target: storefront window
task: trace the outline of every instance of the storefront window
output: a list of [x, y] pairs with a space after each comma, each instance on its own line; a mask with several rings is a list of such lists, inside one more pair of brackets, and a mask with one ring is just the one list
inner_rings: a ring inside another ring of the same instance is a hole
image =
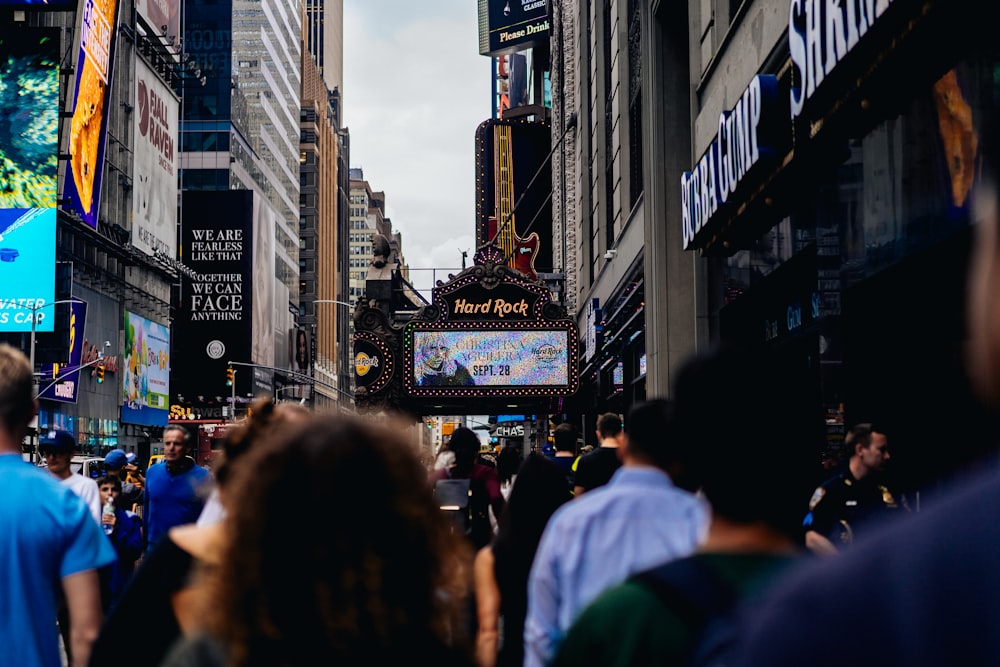
[[837, 181], [827, 186], [818, 198], [817, 227], [840, 228], [844, 289], [944, 239], [968, 224], [968, 210], [976, 169], [977, 144], [982, 122], [978, 101], [991, 90], [983, 90], [984, 85], [994, 86], [994, 68], [963, 64], [945, 74], [931, 88], [916, 96], [904, 113], [877, 126], [862, 139], [851, 142], [849, 158], [839, 170]]
[[726, 260], [726, 268], [724, 273], [725, 287], [724, 303], [730, 303], [801, 251], [815, 241], [815, 236], [811, 225], [801, 225], [799, 220], [791, 217], [786, 217], [756, 240], [750, 249], [739, 251]]

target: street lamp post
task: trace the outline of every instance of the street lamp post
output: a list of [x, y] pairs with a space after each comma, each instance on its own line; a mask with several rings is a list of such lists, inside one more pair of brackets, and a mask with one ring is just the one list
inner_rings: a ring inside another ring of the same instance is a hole
[[[355, 307], [352, 303], [334, 299], [316, 299], [311, 302], [317, 304], [335, 304], [343, 306], [349, 310]], [[315, 357], [312, 361], [313, 363], [310, 372], [313, 377], [315, 376]], [[341, 368], [338, 377], [338, 381], [344, 379], [343, 377], [345, 374]], [[316, 326], [314, 323], [313, 340], [315, 346], [316, 343]], [[315, 388], [313, 388], [312, 394], [315, 398]], [[338, 368], [341, 364], [339, 362], [342, 361], [338, 359]], [[346, 394], [346, 392], [341, 391], [342, 394]], [[314, 315], [314, 322], [315, 320], [315, 313]]]
[[[31, 327], [29, 345], [29, 362], [31, 367], [32, 377], [32, 396], [36, 397], [38, 393], [38, 376], [35, 370], [35, 346], [37, 315], [37, 311], [50, 306], [68, 303], [83, 302], [83, 299], [73, 298], [69, 298], [40, 304], [27, 307], [31, 312]], [[32, 457], [32, 462], [35, 462], [37, 426], [37, 414], [33, 419], [31, 439]]]

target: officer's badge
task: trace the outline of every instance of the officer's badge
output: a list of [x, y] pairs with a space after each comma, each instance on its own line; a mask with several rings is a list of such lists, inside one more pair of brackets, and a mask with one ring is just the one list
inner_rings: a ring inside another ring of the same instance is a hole
[[826, 490], [822, 487], [818, 487], [815, 491], [809, 503], [809, 511], [813, 511], [814, 509], [826, 494]]
[[849, 523], [844, 520], [840, 520], [837, 532], [838, 532], [837, 536], [840, 543], [845, 545], [853, 543], [854, 539], [853, 531]]
[[897, 505], [891, 492], [884, 486], [881, 485], [878, 487], [881, 492], [883, 501], [886, 506], [893, 509], [897, 508]]

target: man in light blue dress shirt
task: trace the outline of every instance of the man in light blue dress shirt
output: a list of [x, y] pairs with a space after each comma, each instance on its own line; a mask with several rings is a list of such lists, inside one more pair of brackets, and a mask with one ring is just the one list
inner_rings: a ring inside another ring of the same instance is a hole
[[604, 590], [625, 580], [630, 575], [675, 558], [690, 555], [706, 535], [710, 516], [708, 504], [675, 484], [667, 471], [679, 478], [679, 453], [675, 451], [673, 404], [667, 400], [657, 399], [633, 406], [625, 423], [626, 438], [621, 455], [623, 464], [606, 486], [593, 490], [559, 509], [550, 519], [537, 550], [528, 583], [528, 609], [525, 627], [525, 667], [542, 667], [553, 659], [563, 638], [576, 616]]

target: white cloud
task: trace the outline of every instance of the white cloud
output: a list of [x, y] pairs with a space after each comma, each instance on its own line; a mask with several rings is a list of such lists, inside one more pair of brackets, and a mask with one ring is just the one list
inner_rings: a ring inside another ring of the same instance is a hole
[[[474, 249], [475, 197], [475, 130], [491, 113], [490, 58], [478, 54], [478, 22], [475, 3], [468, 0], [445, 0], [423, 3], [400, 0], [344, 0], [344, 120], [351, 133], [351, 167], [360, 167], [373, 189], [386, 192], [386, 211], [396, 230], [402, 232], [404, 254], [412, 269], [457, 269], [461, 264], [461, 250], [468, 250], [470, 263]], [[413, 270], [413, 281], [420, 290], [431, 285], [430, 270]]]

